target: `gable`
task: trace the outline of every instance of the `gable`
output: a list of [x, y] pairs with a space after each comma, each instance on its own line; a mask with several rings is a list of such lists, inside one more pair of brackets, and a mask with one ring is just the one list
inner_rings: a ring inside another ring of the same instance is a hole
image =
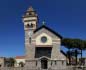
[[[36, 45], [53, 45], [53, 43], [57, 43], [60, 44], [61, 43], [61, 39], [62, 37], [58, 35], [55, 34], [49, 30], [44, 27], [34, 32], [32, 39], [33, 39]], [[41, 40], [42, 37], [46, 37], [47, 38], [47, 42], [45, 43], [44, 44]]]
[[36, 33], [42, 29], [44, 29], [50, 32], [61, 39], [62, 39], [62, 36], [51, 29], [47, 27], [44, 25], [42, 25], [42, 26], [35, 30], [34, 33]]

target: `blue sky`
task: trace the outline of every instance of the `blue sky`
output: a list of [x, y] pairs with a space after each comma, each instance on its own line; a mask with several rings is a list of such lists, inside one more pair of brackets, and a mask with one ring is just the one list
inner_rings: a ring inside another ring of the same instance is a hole
[[25, 51], [24, 46], [24, 29], [22, 21], [22, 17], [26, 11], [29, 7], [30, 6], [32, 6], [37, 12], [39, 17], [39, 21], [38, 26], [41, 26], [42, 25], [42, 21], [44, 20], [46, 21], [46, 25], [57, 32], [61, 34], [63, 37], [74, 38], [86, 39], [86, 0], [0, 0], [0, 56], [7, 56], [7, 57], [19, 55], [24, 55]]

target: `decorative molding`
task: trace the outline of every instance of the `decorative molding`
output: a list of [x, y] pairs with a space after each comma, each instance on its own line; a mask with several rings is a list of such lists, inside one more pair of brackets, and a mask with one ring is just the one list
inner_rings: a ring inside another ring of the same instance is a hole
[[52, 47], [54, 45], [34, 45], [37, 47]]

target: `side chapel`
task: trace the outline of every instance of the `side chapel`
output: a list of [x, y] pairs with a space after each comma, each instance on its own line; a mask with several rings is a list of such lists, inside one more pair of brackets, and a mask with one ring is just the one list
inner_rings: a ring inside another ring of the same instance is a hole
[[28, 69], [38, 69], [36, 68], [45, 69], [50, 69], [48, 68], [55, 69], [60, 69], [66, 67], [66, 58], [60, 51], [61, 42], [62, 36], [45, 25], [43, 25], [40, 27], [39, 28], [37, 27], [38, 23], [38, 16], [35, 10], [31, 7], [30, 7], [26, 12], [23, 17], [24, 28], [25, 34], [25, 46], [26, 56], [25, 54], [26, 58], [25, 56], [26, 61], [25, 63], [25, 67], [28, 67]]

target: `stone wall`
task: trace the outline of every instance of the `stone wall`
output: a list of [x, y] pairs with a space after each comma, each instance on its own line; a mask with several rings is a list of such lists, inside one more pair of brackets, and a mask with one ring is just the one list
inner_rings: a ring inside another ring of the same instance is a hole
[[[48, 60], [47, 63], [47, 69], [65, 69], [66, 67], [66, 61], [64, 60]], [[26, 66], [26, 68], [35, 69], [41, 69], [41, 60], [29, 60], [27, 61], [26, 62], [25, 68]]]
[[0, 57], [0, 67], [4, 67], [4, 58], [2, 57]]

